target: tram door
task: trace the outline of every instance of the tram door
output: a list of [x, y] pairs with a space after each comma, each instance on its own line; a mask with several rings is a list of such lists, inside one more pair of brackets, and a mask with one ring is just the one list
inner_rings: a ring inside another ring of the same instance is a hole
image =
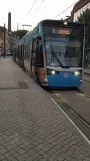
[[23, 69], [24, 67], [24, 45], [21, 45], [21, 65]]
[[32, 47], [31, 60], [31, 72], [33, 76], [34, 78], [35, 76], [35, 67], [36, 53], [36, 45], [37, 41], [36, 36], [34, 39], [33, 37]]

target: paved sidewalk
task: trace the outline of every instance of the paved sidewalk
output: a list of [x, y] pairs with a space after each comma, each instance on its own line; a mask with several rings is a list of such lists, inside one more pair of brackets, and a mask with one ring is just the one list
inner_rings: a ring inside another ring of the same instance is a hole
[[48, 94], [41, 88], [18, 66], [10, 58], [6, 59], [0, 59], [0, 161], [90, 161], [90, 146], [77, 130], [71, 123], [64, 115], [61, 111], [53, 102], [50, 98]]

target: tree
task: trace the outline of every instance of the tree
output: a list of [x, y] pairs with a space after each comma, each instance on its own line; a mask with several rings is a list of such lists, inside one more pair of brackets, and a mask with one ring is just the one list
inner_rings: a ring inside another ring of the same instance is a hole
[[90, 48], [90, 9], [87, 9], [87, 10], [83, 12], [83, 15], [82, 13], [78, 19], [79, 22], [84, 23], [85, 29], [85, 48]]
[[13, 34], [15, 36], [20, 38], [20, 39], [29, 31], [25, 30], [16, 30], [18, 31], [14, 31]]

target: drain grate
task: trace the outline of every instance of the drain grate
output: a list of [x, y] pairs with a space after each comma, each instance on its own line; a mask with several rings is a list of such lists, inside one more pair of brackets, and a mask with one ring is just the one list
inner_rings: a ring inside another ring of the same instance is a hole
[[29, 89], [29, 86], [25, 83], [27, 82], [18, 82], [19, 86], [19, 89]]

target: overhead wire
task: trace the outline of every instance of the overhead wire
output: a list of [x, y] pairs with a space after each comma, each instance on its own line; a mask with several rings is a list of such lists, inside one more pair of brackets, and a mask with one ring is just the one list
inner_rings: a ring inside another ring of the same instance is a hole
[[[27, 15], [29, 15], [35, 4], [37, 0], [35, 0], [30, 10]], [[36, 10], [35, 12], [37, 12], [43, 3], [45, 1], [43, 0], [42, 1], [39, 6]], [[30, 27], [29, 28], [30, 30]]]
[[28, 13], [27, 16], [29, 15], [34, 6], [37, 1], [38, 0], [35, 0], [33, 4]]
[[63, 11], [60, 13], [55, 17], [54, 18], [54, 19], [58, 17], [63, 13], [66, 11], [78, 2], [77, 0], [76, 2], [71, 5]]
[[35, 12], [37, 12], [43, 3], [45, 1], [43, 0], [42, 1], [39, 6], [36, 10]]
[[[63, 13], [66, 11], [78, 2], [77, 0], [76, 2], [75, 2], [67, 8], [60, 13], [56, 16], [55, 15], [54, 19], [58, 17]], [[35, 0], [32, 6], [27, 15], [28, 16], [33, 8], [35, 4], [37, 1], [38, 0]], [[43, 3], [45, 1], [43, 0], [42, 1], [39, 6], [36, 10], [35, 12], [37, 12]], [[30, 30], [30, 27], [29, 28]]]

